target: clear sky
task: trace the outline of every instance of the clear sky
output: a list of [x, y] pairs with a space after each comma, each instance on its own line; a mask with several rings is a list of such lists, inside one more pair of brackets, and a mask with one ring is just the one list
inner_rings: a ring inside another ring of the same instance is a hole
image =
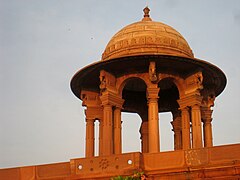
[[[210, 62], [216, 65], [224, 71], [227, 77], [227, 85], [225, 90], [216, 100], [214, 110], [213, 129], [214, 145], [240, 143], [240, 65], [240, 0], [234, 0], [187, 0], [183, 1], [177, 0], [103, 0], [41, 0], [37, 1], [31, 0], [0, 0], [0, 168], [61, 162], [84, 156], [85, 140], [85, 124], [83, 110], [81, 103], [73, 94], [70, 89], [70, 81], [75, 72], [87, 65], [101, 59], [101, 54], [109, 40], [118, 30], [131, 23], [141, 20], [143, 14], [142, 9], [148, 4], [151, 10], [151, 18], [156, 21], [160, 21], [173, 27], [183, 35], [191, 47], [196, 57]], [[140, 118], [136, 115], [123, 114], [123, 152], [139, 151], [140, 143], [138, 129], [140, 125]], [[171, 150], [173, 146], [172, 133], [170, 124], [171, 118], [170, 114], [160, 114], [161, 150]]]

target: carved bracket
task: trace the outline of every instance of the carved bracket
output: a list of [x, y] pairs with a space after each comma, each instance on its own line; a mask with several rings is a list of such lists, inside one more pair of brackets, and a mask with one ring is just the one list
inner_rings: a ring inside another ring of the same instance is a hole
[[150, 61], [149, 70], [149, 78], [152, 83], [156, 83], [158, 79], [157, 77], [156, 70], [156, 64], [153, 60], [151, 63]]
[[209, 96], [205, 98], [204, 98], [202, 102], [202, 106], [207, 108], [208, 109], [212, 109], [210, 108], [214, 106], [215, 96]]
[[186, 87], [185, 94], [200, 94], [200, 90], [203, 89], [203, 77], [202, 72], [198, 72], [190, 76], [185, 79], [185, 83]]
[[100, 89], [100, 92], [101, 94], [106, 91], [107, 88], [109, 92], [110, 91], [116, 91], [116, 80], [115, 76], [103, 70], [101, 70], [100, 73], [100, 87], [99, 85]]
[[92, 107], [96, 107], [100, 106], [101, 103], [99, 97], [99, 93], [90, 91], [82, 90], [81, 93], [82, 106]]

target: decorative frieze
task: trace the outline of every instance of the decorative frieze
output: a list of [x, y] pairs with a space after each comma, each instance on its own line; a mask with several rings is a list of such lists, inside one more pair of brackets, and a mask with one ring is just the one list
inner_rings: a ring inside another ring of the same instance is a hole
[[[193, 55], [192, 51], [185, 41], [180, 38], [176, 39], [176, 36], [158, 36], [154, 35], [159, 33], [154, 31], [149, 31], [149, 35], [142, 36], [138, 36], [136, 35], [132, 37], [130, 35], [129, 37], [122, 40], [118, 40], [115, 44], [108, 46], [107, 47], [102, 55], [102, 59], [106, 59], [107, 58], [113, 54], [119, 51], [123, 51], [123, 50], [140, 46], [149, 47], [153, 46], [159, 48], [163, 47], [171, 49], [171, 48], [180, 53], [185, 54], [188, 56], [193, 57]], [[161, 35], [163, 32], [160, 33]], [[127, 36], [127, 35], [128, 34], [124, 35]], [[164, 33], [167, 34], [169, 33]]]

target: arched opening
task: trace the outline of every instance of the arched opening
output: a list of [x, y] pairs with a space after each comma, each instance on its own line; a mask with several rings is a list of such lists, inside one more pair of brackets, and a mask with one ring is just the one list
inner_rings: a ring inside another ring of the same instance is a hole
[[122, 151], [123, 153], [134, 152], [141, 152], [140, 134], [138, 130], [140, 128], [141, 124], [141, 120], [137, 114], [135, 113], [122, 113]]
[[160, 152], [167, 151], [175, 150], [174, 149], [174, 138], [172, 128], [171, 122], [172, 120], [172, 113], [170, 112], [165, 112], [163, 113], [159, 113], [160, 120], [159, 123], [160, 141]]
[[161, 80], [158, 85], [160, 89], [159, 94], [158, 107], [159, 105], [159, 117], [160, 121], [159, 123], [160, 141], [160, 145], [161, 151], [167, 151], [171, 150], [178, 149], [180, 145], [178, 144], [181, 142], [178, 142], [180, 137], [176, 137], [176, 132], [179, 131], [179, 127], [181, 119], [180, 117], [179, 106], [177, 101], [179, 98], [179, 92], [177, 87], [171, 78], [167, 78], [162, 80]]
[[145, 83], [142, 79], [138, 78], [129, 78], [126, 82], [122, 92], [122, 97], [124, 100], [123, 108], [122, 113], [122, 146], [123, 152], [126, 152], [141, 151], [141, 142], [140, 140], [142, 137], [140, 130], [141, 125], [143, 121], [147, 121], [147, 108], [146, 87], [147, 87]]

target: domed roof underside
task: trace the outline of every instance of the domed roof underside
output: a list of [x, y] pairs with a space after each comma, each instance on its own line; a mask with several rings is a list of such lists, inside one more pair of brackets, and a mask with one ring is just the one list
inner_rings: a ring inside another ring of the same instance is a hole
[[151, 21], [151, 19], [149, 20], [136, 22], [127, 26], [114, 35], [107, 45], [103, 54], [102, 55], [102, 61], [104, 61], [115, 58], [131, 56], [146, 55], [169, 55], [193, 58], [194, 56], [191, 49], [186, 41], [181, 34], [171, 27], [167, 25], [160, 22]]

